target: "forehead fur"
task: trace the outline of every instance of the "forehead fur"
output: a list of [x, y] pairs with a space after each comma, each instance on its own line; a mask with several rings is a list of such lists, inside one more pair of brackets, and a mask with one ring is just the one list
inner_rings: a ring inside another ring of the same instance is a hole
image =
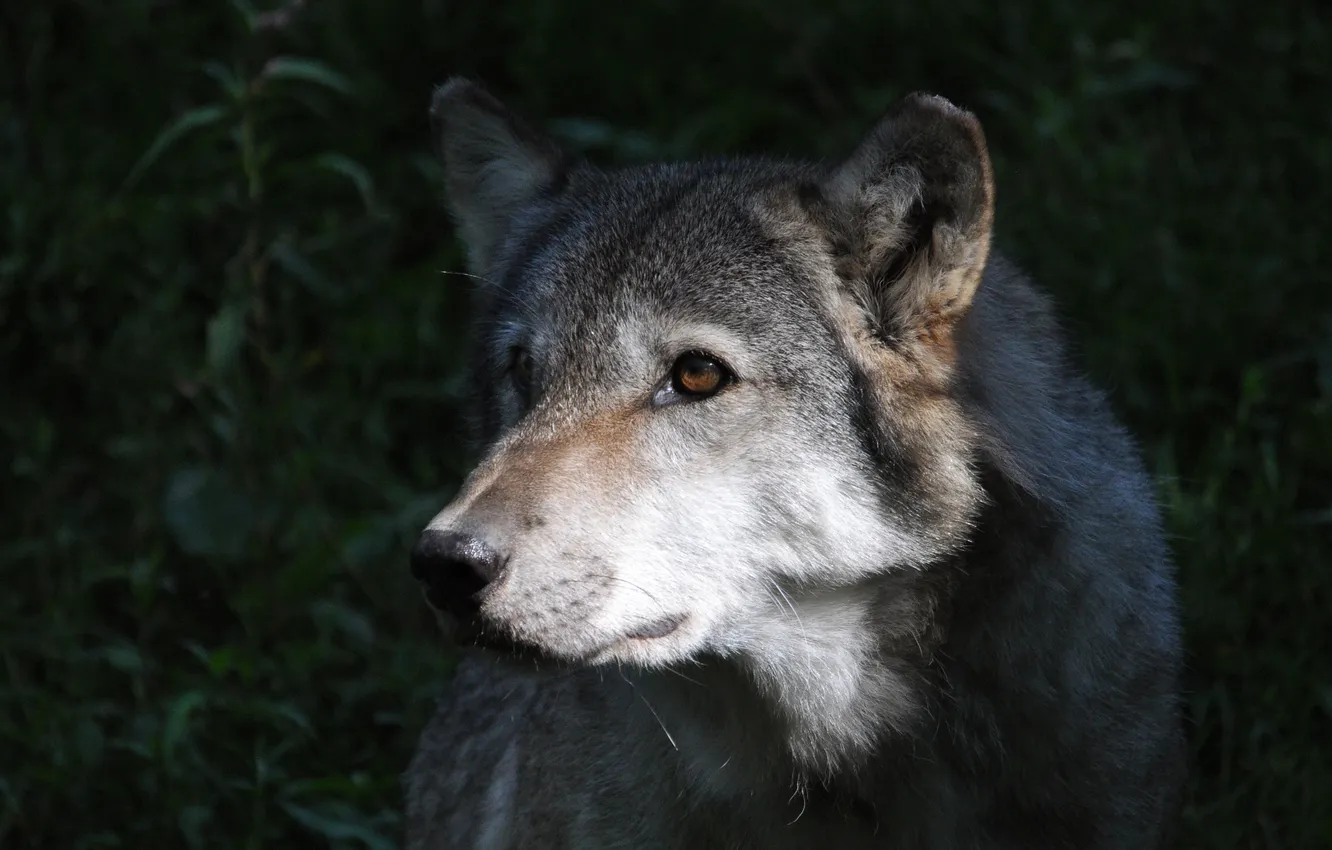
[[811, 170], [797, 165], [759, 161], [723, 160], [699, 164], [650, 166], [606, 172], [588, 169], [574, 173], [561, 196], [516, 229], [501, 260], [501, 293], [494, 305], [493, 315], [561, 329], [561, 333], [578, 339], [604, 332], [607, 321], [626, 320], [647, 309], [658, 317], [681, 321], [704, 320], [754, 339], [770, 335], [774, 321], [805, 324], [817, 300], [799, 278], [793, 243], [775, 238], [770, 222], [782, 209], [798, 216], [797, 187], [812, 178]]

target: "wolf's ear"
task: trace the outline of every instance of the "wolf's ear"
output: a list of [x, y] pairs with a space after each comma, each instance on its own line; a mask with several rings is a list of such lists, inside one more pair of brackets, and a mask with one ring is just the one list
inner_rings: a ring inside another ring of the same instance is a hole
[[484, 274], [500, 249], [515, 217], [530, 203], [560, 187], [567, 168], [567, 159], [557, 145], [525, 122], [479, 84], [456, 76], [436, 90], [430, 111], [435, 147], [443, 165], [447, 202], [467, 251], [468, 263], [474, 273]]
[[992, 170], [979, 120], [940, 97], [913, 93], [887, 113], [849, 157], [827, 176], [814, 194], [816, 212], [831, 236], [841, 275], [862, 298], [885, 334], [935, 338], [967, 311], [985, 268], [991, 235], [994, 204]]

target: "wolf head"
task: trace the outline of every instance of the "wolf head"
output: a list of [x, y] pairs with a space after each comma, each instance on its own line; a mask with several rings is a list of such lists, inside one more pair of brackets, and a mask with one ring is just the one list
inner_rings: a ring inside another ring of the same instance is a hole
[[911, 95], [885, 115], [845, 160], [831, 167], [744, 159], [602, 170], [576, 162], [475, 83], [456, 78], [438, 90], [431, 109], [450, 204], [478, 290], [477, 396], [484, 457], [452, 503], [431, 521], [413, 553], [413, 568], [434, 605], [451, 609], [480, 639], [576, 663], [668, 664], [705, 654], [742, 655], [780, 629], [805, 629], [812, 620], [856, 616], [832, 596], [891, 574], [921, 569], [959, 547], [982, 499], [973, 461], [975, 436], [954, 398], [958, 335], [987, 263], [994, 188], [983, 135], [976, 118], [938, 97]]

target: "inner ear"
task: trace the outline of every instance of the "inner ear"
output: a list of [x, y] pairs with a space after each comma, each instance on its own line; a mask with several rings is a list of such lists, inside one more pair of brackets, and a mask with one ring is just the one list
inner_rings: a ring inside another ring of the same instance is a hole
[[907, 278], [914, 264], [929, 256], [936, 227], [941, 217], [939, 206], [930, 207], [924, 199], [917, 199], [905, 213], [899, 228], [901, 237], [893, 242], [891, 247], [886, 245], [882, 256], [875, 266], [878, 270], [870, 269], [868, 282], [876, 289], [885, 291]]
[[487, 276], [514, 223], [524, 210], [542, 198], [558, 192], [568, 171], [569, 161], [558, 145], [535, 129], [481, 86], [469, 80], [454, 77], [437, 90], [430, 111], [435, 143], [444, 171], [446, 201], [467, 250], [468, 264], [475, 275]]
[[937, 332], [948, 327], [967, 311], [986, 268], [995, 205], [992, 170], [981, 126], [975, 116], [936, 96], [918, 94], [907, 97], [878, 122], [851, 156], [833, 170], [809, 196], [816, 199], [815, 210], [839, 256], [839, 274], [857, 292], [880, 326], [898, 333]]

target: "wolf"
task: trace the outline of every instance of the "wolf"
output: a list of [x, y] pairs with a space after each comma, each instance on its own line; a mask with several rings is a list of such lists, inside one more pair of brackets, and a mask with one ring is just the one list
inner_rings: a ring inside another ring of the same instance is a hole
[[475, 82], [455, 77], [435, 92], [431, 112], [448, 205], [464, 245], [475, 298], [474, 407], [479, 464], [418, 539], [409, 566], [464, 653], [404, 777], [409, 850], [525, 848], [808, 848], [1149, 850], [1168, 846], [1184, 768], [1180, 713], [1181, 641], [1174, 580], [1157, 504], [1137, 449], [1100, 394], [1070, 365], [1048, 301], [991, 246], [996, 193], [985, 139], [977, 117], [940, 97], [914, 93], [894, 105], [843, 160], [827, 163], [742, 157], [604, 168], [577, 160]]

